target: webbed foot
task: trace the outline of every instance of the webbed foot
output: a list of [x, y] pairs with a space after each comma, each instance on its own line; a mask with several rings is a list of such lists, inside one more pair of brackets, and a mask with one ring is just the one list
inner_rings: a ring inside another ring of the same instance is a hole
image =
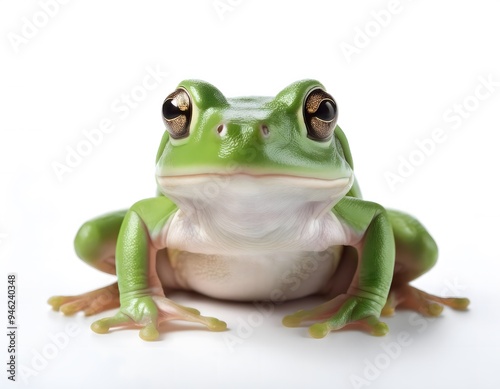
[[405, 283], [404, 285], [394, 286], [391, 289], [386, 303], [382, 311], [382, 316], [390, 316], [394, 313], [396, 308], [400, 308], [409, 309], [420, 313], [425, 316], [439, 316], [443, 309], [443, 305], [447, 306], [453, 309], [463, 311], [467, 309], [470, 302], [468, 298], [441, 297], [429, 294]]
[[378, 320], [380, 308], [379, 304], [367, 298], [343, 294], [321, 305], [310, 310], [301, 310], [291, 315], [283, 317], [283, 324], [288, 327], [296, 327], [305, 322], [319, 321], [309, 327], [309, 334], [315, 338], [323, 338], [331, 331], [338, 330], [342, 328], [357, 328], [368, 332], [373, 335], [378, 336], [385, 335], [388, 331], [388, 326], [384, 323]]
[[226, 323], [215, 318], [202, 316], [198, 310], [180, 305], [165, 297], [161, 296], [145, 296], [133, 298], [122, 304], [120, 311], [114, 316], [98, 320], [92, 324], [91, 328], [94, 332], [102, 334], [106, 333], [113, 328], [140, 328], [139, 336], [144, 340], [149, 341], [156, 340], [159, 336], [158, 328], [161, 323], [172, 320], [182, 320], [190, 322], [196, 322], [205, 325], [210, 331], [224, 331], [227, 327]]
[[120, 306], [119, 297], [119, 292], [117, 282], [113, 284], [84, 294], [73, 296], [53, 296], [48, 300], [48, 304], [50, 304], [55, 311], [59, 311], [66, 315], [71, 315], [80, 311], [84, 312], [86, 316], [94, 315], [103, 311], [119, 307]]

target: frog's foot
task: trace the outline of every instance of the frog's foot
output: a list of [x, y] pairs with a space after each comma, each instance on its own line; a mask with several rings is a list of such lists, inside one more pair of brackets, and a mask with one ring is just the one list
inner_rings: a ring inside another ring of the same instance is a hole
[[312, 337], [317, 338], [323, 338], [331, 331], [338, 330], [342, 328], [357, 328], [368, 332], [376, 336], [380, 336], [385, 335], [388, 331], [388, 326], [384, 323], [378, 320], [380, 305], [366, 298], [343, 294], [311, 310], [301, 310], [291, 315], [283, 317], [283, 324], [288, 327], [296, 327], [304, 322], [315, 321], [319, 321], [309, 327], [309, 332]]
[[134, 299], [126, 304], [114, 317], [104, 318], [93, 323], [91, 327], [94, 332], [102, 334], [106, 333], [113, 328], [141, 328], [139, 335], [143, 340], [151, 341], [155, 340], [159, 337], [159, 333], [158, 329], [161, 323], [173, 320], [180, 320], [202, 324], [212, 331], [224, 331], [227, 327], [226, 323], [215, 318], [202, 316], [198, 310], [180, 305], [165, 297], [161, 296], [147, 296]]
[[443, 305], [448, 306], [456, 310], [466, 310], [470, 302], [468, 298], [455, 298], [447, 297], [445, 298], [426, 293], [412, 286], [406, 284], [392, 287], [388, 297], [387, 302], [382, 311], [382, 316], [391, 316], [394, 312], [396, 308], [400, 308], [409, 309], [420, 313], [425, 316], [439, 316], [443, 309]]
[[77, 313], [75, 312], [83, 311], [86, 316], [93, 315], [109, 309], [111, 309], [119, 307], [119, 292], [117, 283], [90, 292], [75, 296], [54, 296], [49, 298], [48, 302], [55, 311], [59, 311], [66, 315], [71, 315]]

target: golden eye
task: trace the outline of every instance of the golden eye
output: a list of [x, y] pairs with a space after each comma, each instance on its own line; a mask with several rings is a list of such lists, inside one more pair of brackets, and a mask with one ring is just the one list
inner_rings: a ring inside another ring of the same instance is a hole
[[321, 89], [313, 89], [307, 96], [304, 103], [304, 118], [309, 138], [318, 141], [327, 141], [331, 136], [335, 128], [338, 115], [338, 111], [336, 103], [332, 96]]
[[164, 101], [162, 109], [163, 119], [167, 129], [172, 138], [177, 139], [183, 138], [189, 135], [189, 129], [192, 112], [192, 105], [188, 93], [183, 89], [179, 88], [168, 96]]

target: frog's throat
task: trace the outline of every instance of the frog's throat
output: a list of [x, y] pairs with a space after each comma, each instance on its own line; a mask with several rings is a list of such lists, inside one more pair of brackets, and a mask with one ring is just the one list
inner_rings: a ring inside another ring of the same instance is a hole
[[347, 177], [334, 180], [317, 179], [279, 175], [253, 176], [246, 174], [236, 174], [231, 176], [217, 175], [206, 175], [167, 177], [159, 177], [158, 182], [166, 196], [176, 203], [179, 209], [165, 231], [168, 247], [185, 250], [196, 253], [234, 255], [296, 250], [301, 251], [326, 250], [332, 243], [331, 234], [340, 245], [345, 241], [343, 228], [331, 211], [334, 204], [346, 194], [352, 185], [353, 177]]
[[259, 183], [283, 183], [303, 187], [307, 187], [319, 189], [326, 188], [338, 188], [348, 185], [348, 191], [352, 185], [354, 178], [352, 174], [347, 177], [341, 177], [333, 179], [298, 176], [285, 174], [255, 174], [239, 172], [234, 174], [216, 173], [185, 174], [183, 175], [158, 175], [157, 179], [160, 186], [171, 187], [181, 185], [183, 186], [192, 184], [207, 183], [207, 182], [220, 184], [221, 182], [227, 183], [230, 181], [246, 181], [257, 188]]
[[244, 173], [236, 174], [201, 174], [177, 176], [158, 176], [157, 180], [159, 187], [164, 194], [178, 205], [181, 210], [198, 211], [204, 210], [208, 207], [222, 209], [226, 215], [233, 214], [240, 217], [249, 214], [286, 214], [292, 212], [302, 212], [307, 211], [309, 217], [314, 217], [332, 208], [350, 189], [354, 180], [354, 175], [335, 179], [323, 179], [274, 174], [252, 175]]

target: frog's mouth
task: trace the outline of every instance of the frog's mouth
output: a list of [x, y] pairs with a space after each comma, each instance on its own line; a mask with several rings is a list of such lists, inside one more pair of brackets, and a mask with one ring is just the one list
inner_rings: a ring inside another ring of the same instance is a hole
[[280, 207], [285, 204], [297, 204], [316, 203], [325, 207], [331, 206], [338, 202], [350, 189], [354, 180], [354, 175], [333, 179], [325, 179], [279, 174], [250, 174], [246, 173], [226, 174], [194, 174], [171, 176], [157, 176], [157, 181], [159, 188], [164, 195], [181, 204], [195, 202], [199, 204], [208, 204], [215, 201], [219, 203], [237, 203], [245, 207], [262, 207], [262, 205], [271, 203], [276, 207]]

